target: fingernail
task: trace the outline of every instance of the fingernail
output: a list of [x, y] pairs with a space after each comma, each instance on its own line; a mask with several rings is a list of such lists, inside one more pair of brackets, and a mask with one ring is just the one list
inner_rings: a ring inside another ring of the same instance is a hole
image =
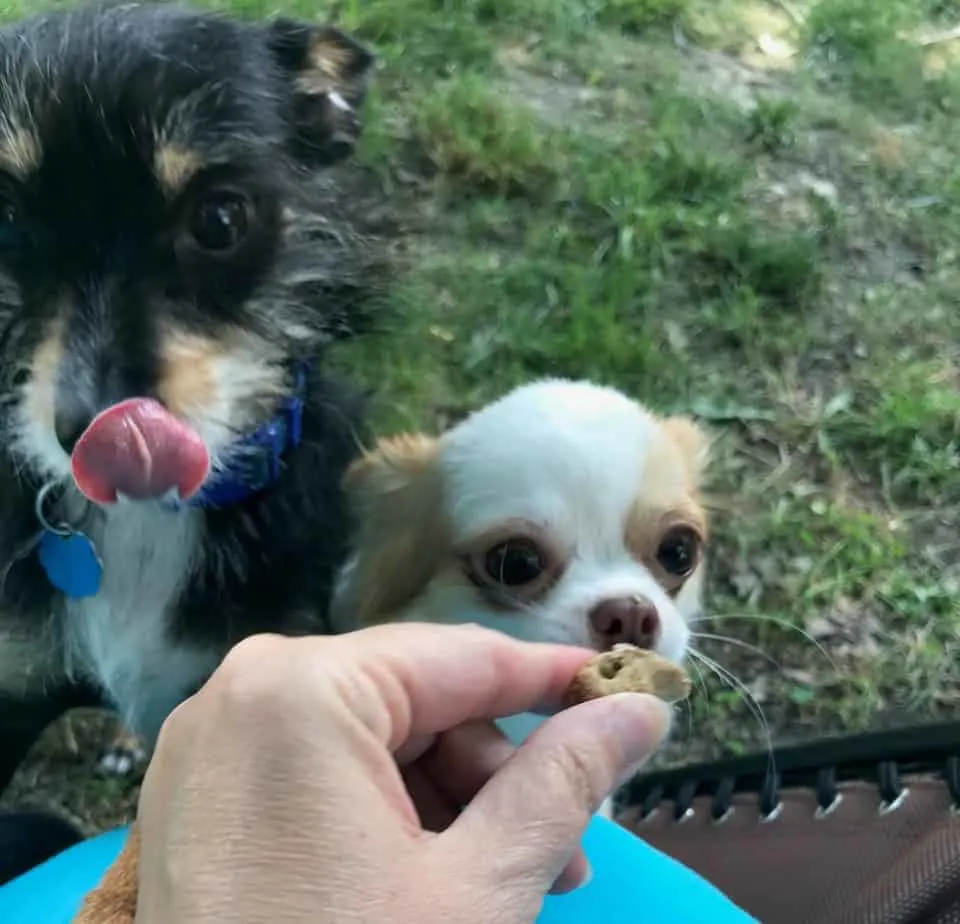
[[651, 758], [649, 756], [632, 765], [618, 777], [614, 790], [615, 792], [629, 783], [642, 771]]
[[593, 878], [593, 869], [589, 862], [584, 858], [582, 862], [582, 878], [575, 884], [569, 885], [569, 867], [563, 872], [553, 884], [550, 890], [550, 894], [558, 895], [567, 894], [582, 888], [588, 884]]
[[580, 889], [588, 885], [592, 881], [594, 874], [592, 865], [587, 861], [585, 865], [585, 871], [582, 879], [576, 889]]
[[610, 717], [614, 729], [624, 748], [624, 761], [633, 773], [647, 761], [666, 736], [671, 720], [670, 706], [654, 696], [642, 694], [627, 693], [611, 696], [608, 700], [612, 713]]

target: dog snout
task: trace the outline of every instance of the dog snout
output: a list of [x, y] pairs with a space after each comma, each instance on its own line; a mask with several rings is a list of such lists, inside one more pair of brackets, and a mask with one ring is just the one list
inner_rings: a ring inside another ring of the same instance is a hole
[[618, 643], [627, 643], [642, 648], [651, 650], [655, 648], [660, 636], [660, 619], [655, 605], [643, 596], [631, 596], [604, 600], [595, 605], [589, 613], [589, 618], [592, 632], [598, 642], [605, 648]]
[[66, 452], [70, 453], [97, 412], [96, 405], [88, 393], [61, 379], [56, 390], [54, 413], [54, 426], [57, 440]]
[[66, 453], [70, 454], [84, 432], [99, 412], [126, 398], [138, 395], [143, 389], [141, 381], [107, 356], [92, 354], [86, 350], [68, 346], [64, 351], [56, 381], [53, 412], [55, 436]]

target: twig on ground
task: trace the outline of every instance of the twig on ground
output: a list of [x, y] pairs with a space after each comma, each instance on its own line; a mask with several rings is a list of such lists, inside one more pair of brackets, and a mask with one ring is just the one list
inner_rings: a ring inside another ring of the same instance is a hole
[[960, 25], [956, 25], [948, 29], [927, 35], [915, 38], [914, 41], [919, 47], [929, 47], [950, 42], [960, 39]]
[[771, 4], [779, 9], [786, 14], [793, 24], [798, 26], [804, 24], [804, 17], [793, 5], [785, 0], [768, 0]]

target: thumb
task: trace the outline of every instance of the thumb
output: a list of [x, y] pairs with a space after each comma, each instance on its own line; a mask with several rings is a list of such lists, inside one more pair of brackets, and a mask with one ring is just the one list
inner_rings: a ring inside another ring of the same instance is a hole
[[442, 849], [450, 856], [464, 858], [479, 846], [483, 853], [474, 864], [475, 874], [489, 879], [491, 889], [501, 889], [512, 882], [529, 887], [539, 903], [576, 852], [586, 828], [602, 801], [655, 751], [669, 731], [671, 707], [655, 697], [637, 694], [620, 694], [584, 703], [555, 715], [539, 728], [477, 795], [440, 840], [447, 842]]

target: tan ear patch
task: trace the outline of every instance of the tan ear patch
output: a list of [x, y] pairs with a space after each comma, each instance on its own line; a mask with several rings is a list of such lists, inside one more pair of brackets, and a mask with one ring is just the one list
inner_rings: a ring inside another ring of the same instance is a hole
[[670, 592], [678, 592], [687, 578], [678, 579], [666, 573], [657, 562], [658, 549], [667, 533], [679, 529], [693, 531], [698, 548], [698, 556], [707, 537], [708, 526], [707, 515], [700, 497], [700, 478], [708, 460], [709, 446], [706, 433], [687, 417], [671, 417], [658, 421], [665, 437], [652, 442], [650, 453], [644, 461], [639, 481], [639, 490], [625, 522], [624, 543], [633, 556], [651, 570]]
[[202, 168], [203, 162], [198, 154], [175, 144], [167, 143], [158, 147], [154, 155], [153, 169], [159, 186], [167, 196], [173, 198], [181, 193]]
[[709, 455], [709, 441], [707, 435], [701, 427], [688, 417], [677, 416], [668, 418], [662, 421], [662, 426], [664, 430], [681, 452], [689, 475], [694, 484], [698, 484], [701, 475], [707, 463]]
[[38, 140], [33, 133], [22, 128], [15, 127], [0, 134], [0, 169], [19, 179], [25, 179], [41, 165], [41, 150]]
[[374, 450], [365, 454], [348, 468], [344, 480], [344, 487], [349, 491], [364, 494], [370, 492], [379, 493], [390, 489], [392, 484], [403, 486], [413, 477], [434, 467], [438, 449], [437, 441], [431, 437], [420, 434], [401, 434], [379, 440]]
[[325, 92], [338, 89], [343, 85], [363, 76], [372, 60], [368, 52], [344, 34], [333, 28], [319, 28], [309, 41], [306, 67], [298, 78], [301, 89], [305, 92]]
[[344, 486], [352, 498], [358, 521], [355, 567], [337, 605], [340, 618], [354, 625], [389, 620], [424, 589], [449, 551], [449, 533], [443, 511], [442, 483], [438, 466], [438, 442], [424, 435], [402, 435], [380, 441], [375, 450], [354, 463], [344, 478]]
[[317, 25], [281, 17], [272, 22], [268, 28], [268, 43], [277, 61], [290, 76], [292, 89], [291, 109], [293, 134], [291, 139], [295, 153], [315, 166], [333, 164], [350, 156], [360, 138], [363, 126], [360, 111], [364, 103], [375, 59], [372, 53], [353, 37], [329, 25]]
[[648, 454], [642, 461], [637, 502], [641, 509], [665, 511], [675, 507], [684, 506], [698, 494], [701, 474], [707, 463], [708, 446], [705, 434], [694, 422], [684, 417], [671, 417], [658, 421], [661, 433], [650, 441]]

